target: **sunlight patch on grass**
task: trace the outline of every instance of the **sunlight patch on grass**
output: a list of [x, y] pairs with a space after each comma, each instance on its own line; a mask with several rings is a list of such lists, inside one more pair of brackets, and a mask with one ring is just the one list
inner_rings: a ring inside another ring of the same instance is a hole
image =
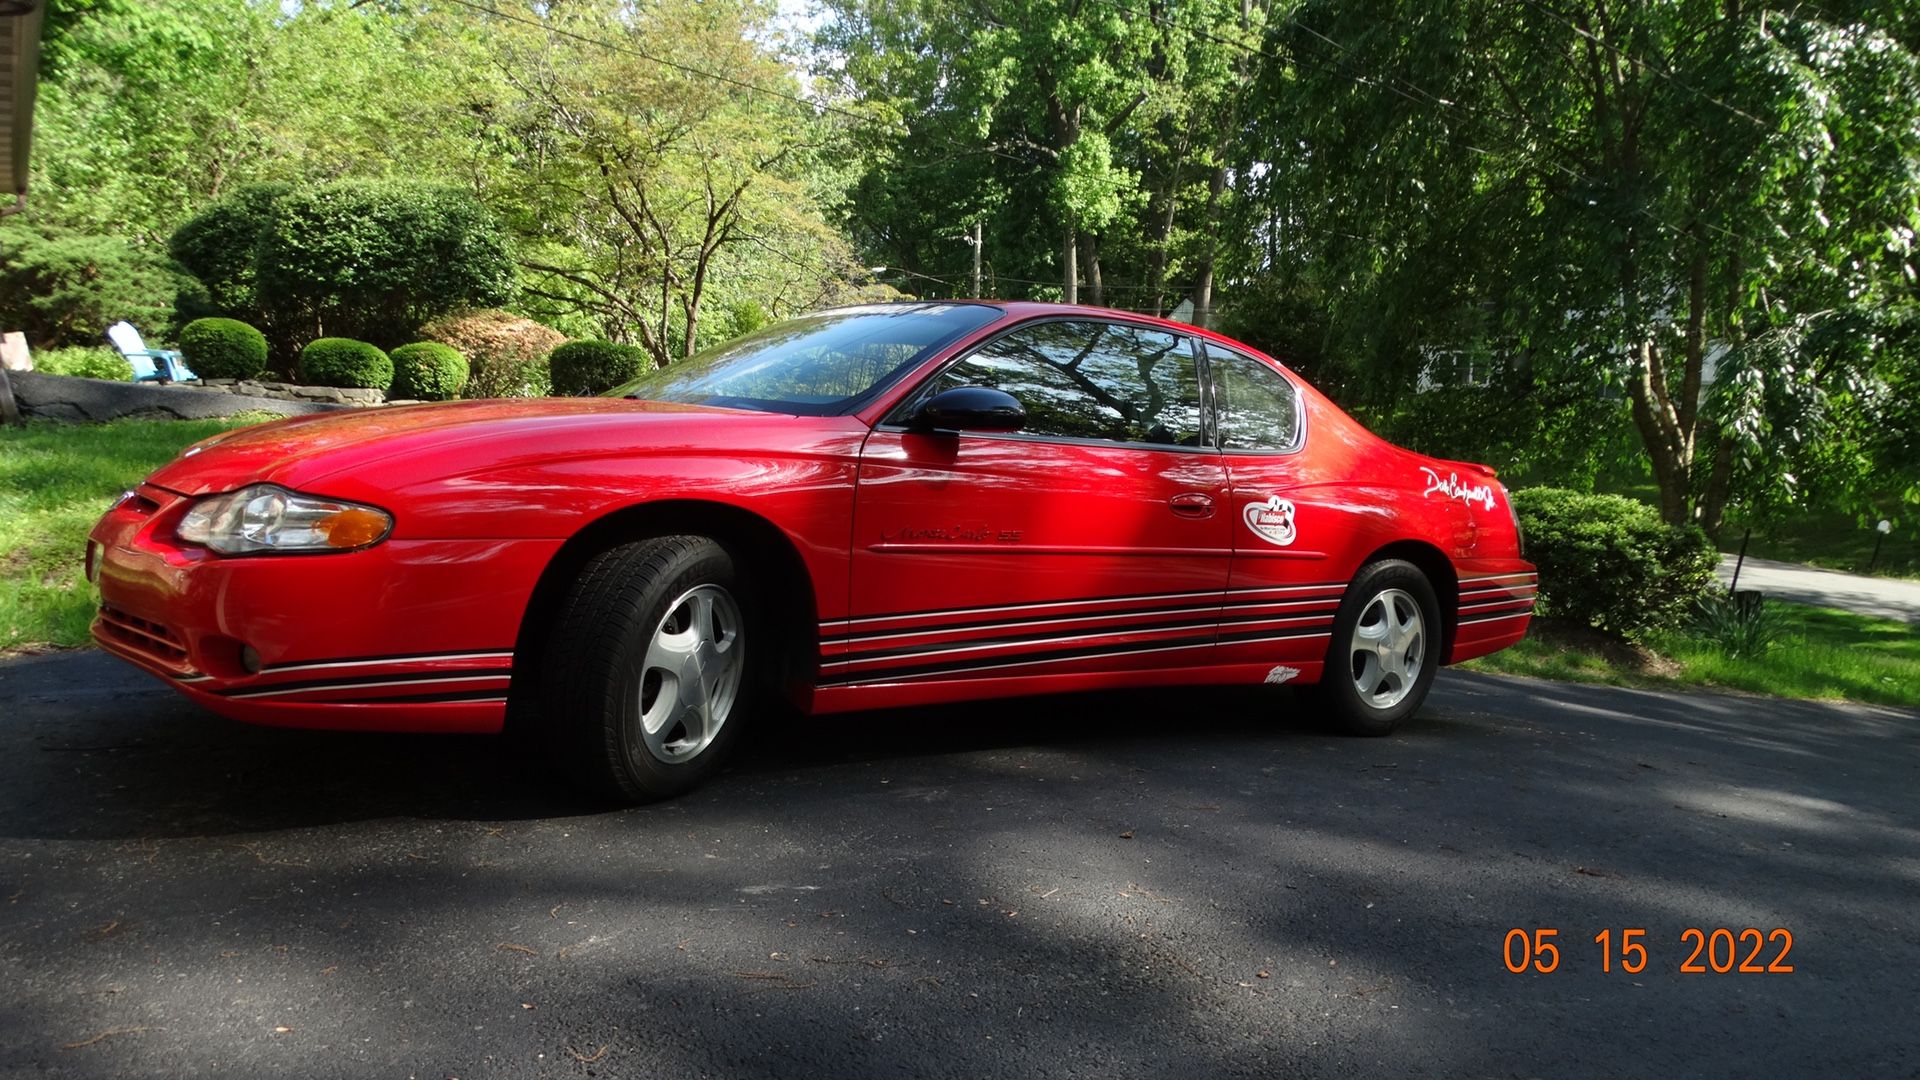
[[1599, 645], [1587, 635], [1561, 633], [1546, 623], [1516, 647], [1463, 665], [1469, 669], [1550, 679], [1667, 689], [1713, 687], [1802, 699], [1844, 699], [1920, 709], [1920, 626], [1831, 609], [1776, 602], [1785, 623], [1785, 634], [1762, 657], [1728, 658], [1713, 643], [1683, 632], [1660, 635], [1644, 650]]
[[251, 418], [195, 421], [123, 421], [98, 425], [33, 424], [26, 427], [0, 429], [0, 580], [0, 654], [39, 647], [85, 645], [96, 602], [94, 592], [84, 578], [84, 538], [113, 499], [197, 440], [255, 421]]

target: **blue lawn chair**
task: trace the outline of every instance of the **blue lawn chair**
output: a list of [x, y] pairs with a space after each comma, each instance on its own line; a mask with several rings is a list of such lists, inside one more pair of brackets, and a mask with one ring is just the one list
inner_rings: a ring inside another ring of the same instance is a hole
[[148, 349], [136, 328], [122, 320], [107, 329], [106, 336], [109, 341], [133, 367], [134, 381], [164, 383], [197, 378], [187, 367], [178, 351]]

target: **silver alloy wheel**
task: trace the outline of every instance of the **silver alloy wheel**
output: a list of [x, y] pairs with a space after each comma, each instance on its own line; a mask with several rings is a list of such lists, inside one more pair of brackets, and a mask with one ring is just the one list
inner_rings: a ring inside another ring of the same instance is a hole
[[1373, 709], [1392, 709], [1408, 696], [1418, 679], [1425, 662], [1424, 618], [1418, 601], [1406, 591], [1389, 588], [1377, 594], [1363, 608], [1353, 631], [1350, 653], [1351, 674], [1362, 701]]
[[711, 744], [728, 718], [739, 693], [744, 671], [744, 626], [737, 603], [723, 587], [709, 584], [693, 587], [671, 603], [649, 642], [640, 680], [639, 736], [648, 751], [661, 763], [676, 764], [690, 760]]

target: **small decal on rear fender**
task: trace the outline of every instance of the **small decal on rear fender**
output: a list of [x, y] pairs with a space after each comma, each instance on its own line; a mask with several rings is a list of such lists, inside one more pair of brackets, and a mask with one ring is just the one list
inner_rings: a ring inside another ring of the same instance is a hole
[[1278, 496], [1273, 496], [1264, 502], [1249, 503], [1243, 509], [1243, 521], [1258, 536], [1270, 543], [1280, 546], [1291, 546], [1296, 538], [1295, 507], [1293, 503]]
[[1292, 680], [1300, 674], [1300, 670], [1289, 666], [1280, 665], [1272, 668], [1267, 674], [1264, 680], [1264, 684], [1283, 684]]

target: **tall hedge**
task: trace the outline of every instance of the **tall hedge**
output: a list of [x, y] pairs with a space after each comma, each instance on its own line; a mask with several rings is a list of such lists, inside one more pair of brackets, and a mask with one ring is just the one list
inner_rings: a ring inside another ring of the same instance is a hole
[[300, 353], [299, 370], [302, 381], [312, 385], [346, 388], [365, 388], [385, 390], [393, 383], [395, 371], [392, 360], [384, 351], [367, 342], [352, 339], [331, 337], [317, 339], [309, 343]]
[[646, 352], [639, 347], [604, 341], [585, 340], [566, 343], [553, 350], [549, 360], [554, 394], [562, 396], [584, 396], [602, 393], [637, 378], [645, 369], [648, 358]]
[[213, 317], [197, 319], [182, 328], [179, 335], [180, 349], [189, 368], [200, 378], [248, 379], [257, 377], [266, 369], [268, 358], [268, 343], [261, 331], [246, 323], [233, 319]]
[[505, 229], [469, 190], [411, 181], [344, 180], [315, 186], [259, 185], [240, 189], [179, 227], [170, 244], [176, 258], [198, 277], [202, 296], [191, 304], [196, 315], [215, 314], [244, 319], [264, 328], [283, 363], [298, 342], [322, 330], [390, 347], [412, 341], [421, 324], [444, 313], [502, 303], [512, 294], [516, 272]]
[[174, 260], [194, 277], [199, 287], [183, 289], [175, 303], [182, 321], [214, 316], [234, 318], [259, 327], [274, 345], [286, 349], [290, 358], [293, 341], [281, 342], [280, 338], [298, 329], [280, 325], [282, 313], [273, 304], [263, 303], [256, 287], [256, 257], [261, 237], [271, 217], [274, 201], [295, 189], [289, 182], [266, 182], [239, 186], [181, 225], [170, 238], [169, 250]]
[[418, 342], [394, 349], [390, 355], [394, 369], [394, 378], [390, 393], [392, 398], [436, 401], [458, 398], [470, 380], [468, 359], [449, 346], [435, 342]]
[[1538, 566], [1541, 614], [1577, 621], [1626, 639], [1682, 624], [1712, 588], [1719, 555], [1709, 538], [1697, 526], [1668, 526], [1649, 505], [1619, 496], [1585, 494], [1563, 489], [1539, 487], [1515, 491], [1511, 499], [1522, 524], [1525, 556]]

